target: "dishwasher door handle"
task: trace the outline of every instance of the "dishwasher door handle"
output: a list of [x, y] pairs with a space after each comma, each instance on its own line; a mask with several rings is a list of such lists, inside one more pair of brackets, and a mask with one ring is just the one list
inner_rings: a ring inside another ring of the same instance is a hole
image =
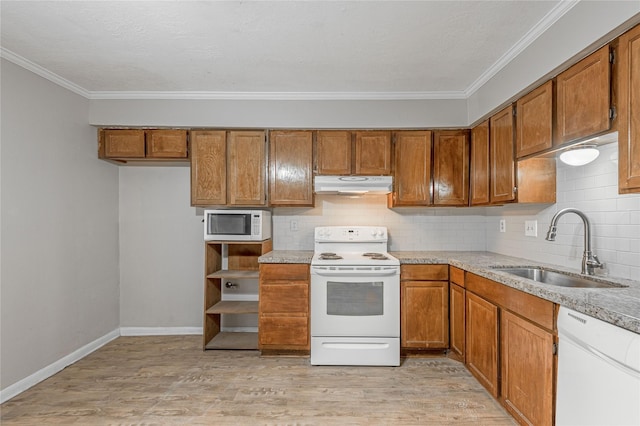
[[[626, 373], [640, 380], [640, 371], [637, 370], [629, 366], [606, 354], [590, 345], [583, 342], [576, 338], [570, 333], [565, 331], [559, 335], [560, 341], [560, 345], [562, 345], [562, 337], [564, 337], [571, 341], [573, 344], [591, 353], [597, 357], [612, 365]], [[560, 346], [560, 352], [563, 348]]]

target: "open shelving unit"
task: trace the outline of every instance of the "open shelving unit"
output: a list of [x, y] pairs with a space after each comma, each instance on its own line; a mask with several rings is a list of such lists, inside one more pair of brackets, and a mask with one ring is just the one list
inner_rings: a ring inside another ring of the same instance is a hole
[[225, 349], [258, 350], [258, 336], [257, 329], [253, 331], [225, 331], [222, 326], [223, 316], [255, 314], [257, 320], [258, 311], [257, 290], [255, 296], [256, 300], [225, 300], [224, 284], [233, 280], [253, 281], [257, 284], [259, 276], [259, 270], [258, 257], [272, 250], [272, 241], [268, 240], [255, 242], [219, 241], [205, 241], [204, 319], [203, 324], [203, 349]]

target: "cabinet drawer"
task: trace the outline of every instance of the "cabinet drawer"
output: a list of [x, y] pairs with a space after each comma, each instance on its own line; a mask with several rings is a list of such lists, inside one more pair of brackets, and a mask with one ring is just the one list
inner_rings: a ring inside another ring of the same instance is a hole
[[187, 130], [170, 130], [162, 129], [160, 130], [151, 130], [147, 131], [147, 142], [146, 153], [148, 158], [187, 158]]
[[276, 345], [280, 347], [293, 346], [297, 346], [304, 347], [308, 346], [309, 338], [308, 317], [267, 316], [261, 316], [259, 324], [259, 339], [261, 345]]
[[461, 269], [456, 267], [450, 266], [449, 269], [449, 273], [450, 281], [464, 288], [465, 286], [464, 274], [464, 270]]
[[401, 280], [428, 280], [447, 281], [449, 277], [448, 265], [401, 265]]
[[261, 283], [259, 299], [261, 313], [301, 313], [305, 315], [309, 312], [309, 286], [307, 282], [297, 282], [279, 281], [277, 282]]
[[471, 273], [466, 274], [466, 289], [477, 294], [486, 299], [500, 306], [518, 314], [544, 327], [549, 330], [554, 330], [554, 303], [532, 295], [509, 287], [494, 281], [479, 276]]
[[260, 276], [261, 280], [309, 280], [309, 265], [305, 264], [260, 264]]

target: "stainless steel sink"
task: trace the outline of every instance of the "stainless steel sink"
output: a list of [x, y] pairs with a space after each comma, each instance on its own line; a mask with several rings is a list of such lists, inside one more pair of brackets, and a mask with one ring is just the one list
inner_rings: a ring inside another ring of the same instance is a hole
[[586, 288], [622, 288], [626, 286], [620, 284], [603, 282], [575, 276], [560, 272], [534, 267], [517, 267], [513, 268], [495, 268], [496, 271], [503, 271], [521, 277], [533, 280], [541, 283], [563, 287]]

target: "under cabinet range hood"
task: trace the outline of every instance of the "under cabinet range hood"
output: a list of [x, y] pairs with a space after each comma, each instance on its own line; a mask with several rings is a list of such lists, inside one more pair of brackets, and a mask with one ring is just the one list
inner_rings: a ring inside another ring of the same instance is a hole
[[353, 196], [375, 194], [389, 194], [392, 190], [392, 182], [393, 178], [390, 176], [315, 176], [314, 181], [314, 192], [317, 194], [329, 194]]

